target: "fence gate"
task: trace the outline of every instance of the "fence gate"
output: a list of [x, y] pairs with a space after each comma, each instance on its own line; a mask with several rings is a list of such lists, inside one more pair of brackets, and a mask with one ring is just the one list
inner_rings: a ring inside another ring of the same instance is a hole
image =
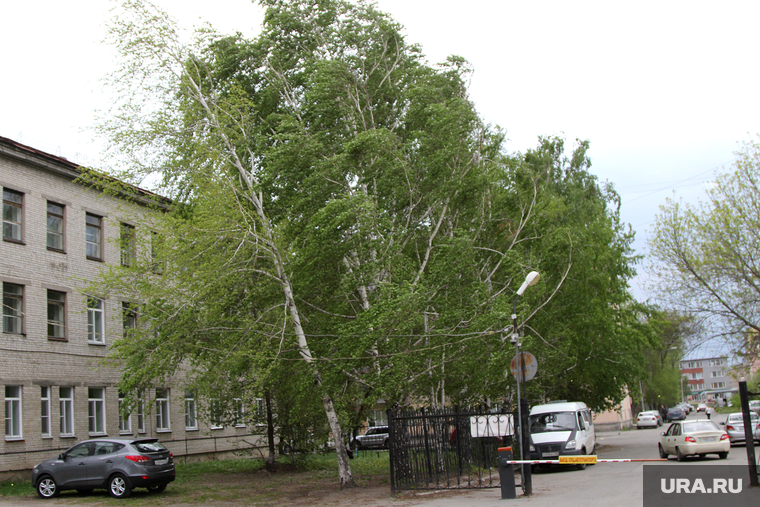
[[495, 413], [483, 411], [448, 409], [433, 410], [428, 409], [388, 411], [391, 491], [418, 489], [500, 488], [497, 448], [506, 445], [511, 445], [514, 432], [514, 413]]

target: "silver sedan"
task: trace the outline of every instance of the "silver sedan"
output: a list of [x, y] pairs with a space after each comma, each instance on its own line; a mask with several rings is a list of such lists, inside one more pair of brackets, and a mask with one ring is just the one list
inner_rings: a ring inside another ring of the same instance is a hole
[[[743, 415], [740, 411], [739, 413], [730, 413], [726, 421], [721, 423], [721, 425], [725, 425], [725, 429], [729, 436], [729, 439], [732, 444], [746, 442]], [[760, 442], [760, 416], [753, 412], [750, 412], [750, 419], [753, 432], [754, 440]]]

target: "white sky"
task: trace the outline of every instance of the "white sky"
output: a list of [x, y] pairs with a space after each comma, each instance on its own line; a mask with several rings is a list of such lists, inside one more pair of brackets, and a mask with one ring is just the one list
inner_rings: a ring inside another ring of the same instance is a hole
[[[760, 2], [640, 1], [635, 2], [507, 0], [378, 0], [379, 7], [405, 26], [409, 42], [419, 43], [433, 64], [454, 53], [469, 59], [475, 69], [470, 92], [483, 119], [507, 128], [510, 151], [534, 147], [539, 135], [564, 134], [570, 142], [577, 137], [591, 140], [592, 173], [612, 182], [623, 198], [622, 218], [637, 230], [636, 251], [645, 253], [646, 230], [659, 206], [672, 194], [694, 203], [717, 168], [731, 162], [739, 143], [760, 132], [757, 53], [760, 46]], [[98, 82], [114, 64], [114, 51], [101, 43], [112, 3], [104, 0], [32, 0], [4, 4], [0, 43], [3, 71], [0, 81], [0, 134], [80, 163], [98, 164], [101, 146], [87, 129], [94, 123], [94, 110], [107, 108], [108, 98]], [[208, 20], [219, 32], [257, 34], [263, 10], [246, 0], [159, 0], [155, 1], [187, 27]], [[643, 300], [647, 296], [635, 285], [635, 295]]]

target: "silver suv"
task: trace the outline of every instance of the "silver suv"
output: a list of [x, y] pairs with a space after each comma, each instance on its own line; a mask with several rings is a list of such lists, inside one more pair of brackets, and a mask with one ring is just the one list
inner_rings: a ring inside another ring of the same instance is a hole
[[376, 426], [374, 427], [370, 427], [365, 434], [357, 436], [354, 441], [356, 449], [359, 449], [377, 447], [388, 448], [389, 431], [388, 426]]
[[172, 453], [155, 439], [96, 439], [84, 441], [59, 454], [57, 458], [44, 461], [34, 466], [32, 474], [32, 483], [35, 487], [39, 496], [46, 499], [56, 497], [60, 491], [74, 489], [80, 492], [106, 488], [114, 498], [126, 498], [134, 487], [144, 487], [153, 492], [162, 492], [175, 478], [175, 469]]

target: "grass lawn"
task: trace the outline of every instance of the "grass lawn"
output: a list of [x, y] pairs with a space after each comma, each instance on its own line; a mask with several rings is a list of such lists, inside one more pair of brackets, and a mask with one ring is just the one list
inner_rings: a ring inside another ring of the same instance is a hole
[[[135, 489], [129, 502], [129, 506], [160, 506], [196, 504], [251, 505], [277, 505], [302, 506], [322, 504], [325, 498], [332, 497], [333, 505], [342, 505], [340, 496], [351, 496], [353, 502], [363, 500], [349, 490], [340, 491], [335, 454], [298, 456], [294, 461], [286, 456], [280, 458], [272, 471], [266, 470], [261, 459], [235, 459], [183, 464], [176, 463], [177, 478], [162, 494], [153, 494], [144, 489]], [[350, 462], [354, 478], [365, 496], [390, 496], [389, 460], [387, 452], [364, 452]], [[124, 501], [110, 498], [105, 490], [97, 490], [89, 495], [82, 495], [74, 491], [63, 491], [59, 498], [67, 498], [67, 504], [99, 506], [124, 505]], [[14, 498], [36, 498], [36, 493], [31, 483], [27, 481], [0, 481], [0, 498], [7, 500]]]

